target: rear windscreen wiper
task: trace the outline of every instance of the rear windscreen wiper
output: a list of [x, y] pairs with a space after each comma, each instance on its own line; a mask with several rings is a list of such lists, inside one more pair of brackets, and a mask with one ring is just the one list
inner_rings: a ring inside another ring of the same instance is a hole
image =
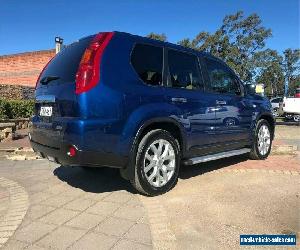
[[55, 76], [46, 76], [48, 77], [43, 77], [40, 81], [40, 83], [45, 84], [47, 84], [51, 81], [59, 79], [61, 77]]

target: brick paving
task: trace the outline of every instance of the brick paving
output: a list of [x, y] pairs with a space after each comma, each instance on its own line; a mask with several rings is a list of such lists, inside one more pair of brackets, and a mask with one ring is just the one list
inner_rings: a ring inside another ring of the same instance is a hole
[[6, 188], [4, 188], [0, 186], [0, 221], [1, 219], [7, 211], [9, 203], [9, 194]]
[[[64, 167], [51, 163], [46, 160], [14, 161], [0, 159], [0, 177], [17, 183], [25, 189], [29, 197], [29, 207], [26, 215], [13, 236], [2, 234], [6, 238], [10, 237], [3, 249], [144, 249], [159, 248], [174, 249], [178, 243], [178, 235], [176, 240], [174, 229], [170, 227], [169, 212], [160, 200], [162, 198], [168, 201], [168, 197], [174, 195], [173, 199], [177, 200], [176, 192], [184, 193], [189, 191], [182, 187], [192, 186], [188, 183], [205, 183], [206, 176], [218, 174], [218, 169], [226, 172], [229, 176], [238, 172], [245, 173], [254, 170], [249, 174], [260, 176], [260, 171], [265, 174], [269, 169], [271, 173], [283, 173], [293, 175], [300, 172], [300, 158], [299, 153], [292, 155], [273, 155], [263, 161], [251, 161], [244, 156], [234, 157], [187, 167], [181, 168], [178, 186], [168, 194], [159, 198], [142, 197], [135, 193], [129, 183], [121, 178], [117, 170], [104, 168], [85, 170], [81, 168]], [[276, 133], [275, 145], [283, 145], [286, 140], [294, 140], [298, 143], [298, 127], [290, 129], [278, 126]], [[0, 222], [9, 210], [9, 192], [0, 185]], [[1, 145], [1, 147], [27, 145], [29, 140], [25, 137], [11, 144]], [[279, 181], [286, 177], [276, 177]]]
[[[195, 173], [195, 170], [187, 169], [185, 179], [181, 178], [174, 189], [164, 195], [148, 199], [144, 203], [147, 210], [151, 228], [156, 227], [152, 232], [154, 248], [158, 249], [163, 245], [171, 249], [239, 249], [239, 234], [297, 234], [297, 240], [300, 236], [299, 197], [299, 187], [300, 171], [280, 171], [261, 169], [229, 169], [225, 167], [218, 170], [208, 171], [203, 174]], [[173, 238], [166, 242], [166, 232], [172, 232]], [[291, 249], [283, 246], [272, 246], [272, 249]], [[251, 249], [262, 249], [261, 246], [252, 246]], [[298, 242], [298, 250], [300, 245]]]
[[28, 200], [28, 195], [24, 188], [18, 184], [18, 183], [2, 177], [0, 177], [0, 186], [2, 189], [6, 189], [7, 194], [4, 194], [4, 206], [5, 209], [2, 211], [2, 215], [0, 218], [0, 248], [5, 245], [5, 244], [22, 222], [25, 215], [27, 211], [29, 205]]
[[191, 166], [186, 166], [180, 170], [180, 179], [186, 179], [191, 177], [200, 175], [208, 173], [215, 170], [221, 169], [225, 170], [244, 169], [270, 170], [287, 171], [292, 171], [300, 172], [300, 153], [299, 151], [294, 155], [270, 155], [267, 159], [259, 161], [251, 160], [246, 156], [240, 156], [222, 159], [214, 161], [203, 163], [197, 165]]
[[18, 148], [23, 147], [21, 148], [26, 148], [30, 147], [30, 144], [28, 138], [28, 129], [20, 129], [22, 130], [17, 130], [16, 133], [18, 137], [18, 139], [14, 140], [8, 140], [0, 143], [0, 149]]
[[[0, 161], [0, 176], [16, 181], [25, 187], [29, 196], [30, 206], [22, 223], [6, 244], [3, 249], [101, 249], [120, 249], [126, 246], [131, 249], [152, 249], [152, 244], [150, 228], [145, 210], [137, 195], [128, 183], [121, 179], [117, 170], [113, 169], [98, 169], [87, 171], [81, 168], [62, 167], [51, 163], [45, 160], [23, 161], [5, 161]], [[0, 195], [5, 193], [1, 188]]]
[[275, 144], [280, 145], [288, 144], [290, 145], [294, 145], [298, 147], [298, 150], [300, 150], [300, 125], [296, 126], [288, 125], [290, 126], [284, 125], [277, 125], [276, 128]]

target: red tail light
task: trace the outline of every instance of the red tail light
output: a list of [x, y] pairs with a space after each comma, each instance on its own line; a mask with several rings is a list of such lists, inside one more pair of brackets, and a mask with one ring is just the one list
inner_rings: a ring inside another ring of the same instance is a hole
[[44, 67], [40, 74], [39, 75], [37, 79], [36, 85], [35, 88], [36, 89], [41, 77], [41, 76], [47, 67], [54, 57], [52, 57]]
[[69, 151], [67, 153], [68, 156], [72, 157], [76, 156], [77, 150], [74, 146], [70, 146]]
[[114, 33], [112, 32], [107, 32], [103, 33], [99, 33], [94, 37], [92, 41], [88, 47], [85, 51], [81, 59], [78, 70], [76, 76], [76, 95], [87, 91], [94, 87], [99, 82], [100, 78], [100, 68], [101, 60], [103, 53], [105, 49], [112, 37]]
[[295, 96], [295, 98], [300, 98], [300, 93], [296, 93]]

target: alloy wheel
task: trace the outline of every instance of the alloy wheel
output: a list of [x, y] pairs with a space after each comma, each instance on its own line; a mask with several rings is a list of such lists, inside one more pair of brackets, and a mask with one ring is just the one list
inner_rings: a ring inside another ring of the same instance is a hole
[[267, 154], [269, 150], [271, 144], [271, 140], [270, 133], [268, 126], [264, 125], [262, 125], [259, 130], [258, 132], [258, 136], [257, 140], [258, 140], [257, 146], [258, 144], [258, 149], [259, 153], [263, 156]]
[[175, 156], [175, 152], [173, 147], [168, 140], [160, 139], [153, 142], [148, 148], [145, 155], [143, 171], [149, 184], [155, 187], [161, 187], [168, 183], [168, 182], [172, 177], [174, 175], [176, 163]]

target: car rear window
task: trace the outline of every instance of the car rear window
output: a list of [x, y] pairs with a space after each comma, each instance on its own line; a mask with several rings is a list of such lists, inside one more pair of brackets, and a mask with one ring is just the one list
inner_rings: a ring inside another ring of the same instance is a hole
[[46, 77], [52, 76], [59, 77], [59, 82], [74, 82], [81, 58], [85, 50], [91, 41], [93, 36], [89, 37], [73, 43], [64, 48], [64, 49], [55, 56], [45, 69], [40, 78], [40, 80]]

